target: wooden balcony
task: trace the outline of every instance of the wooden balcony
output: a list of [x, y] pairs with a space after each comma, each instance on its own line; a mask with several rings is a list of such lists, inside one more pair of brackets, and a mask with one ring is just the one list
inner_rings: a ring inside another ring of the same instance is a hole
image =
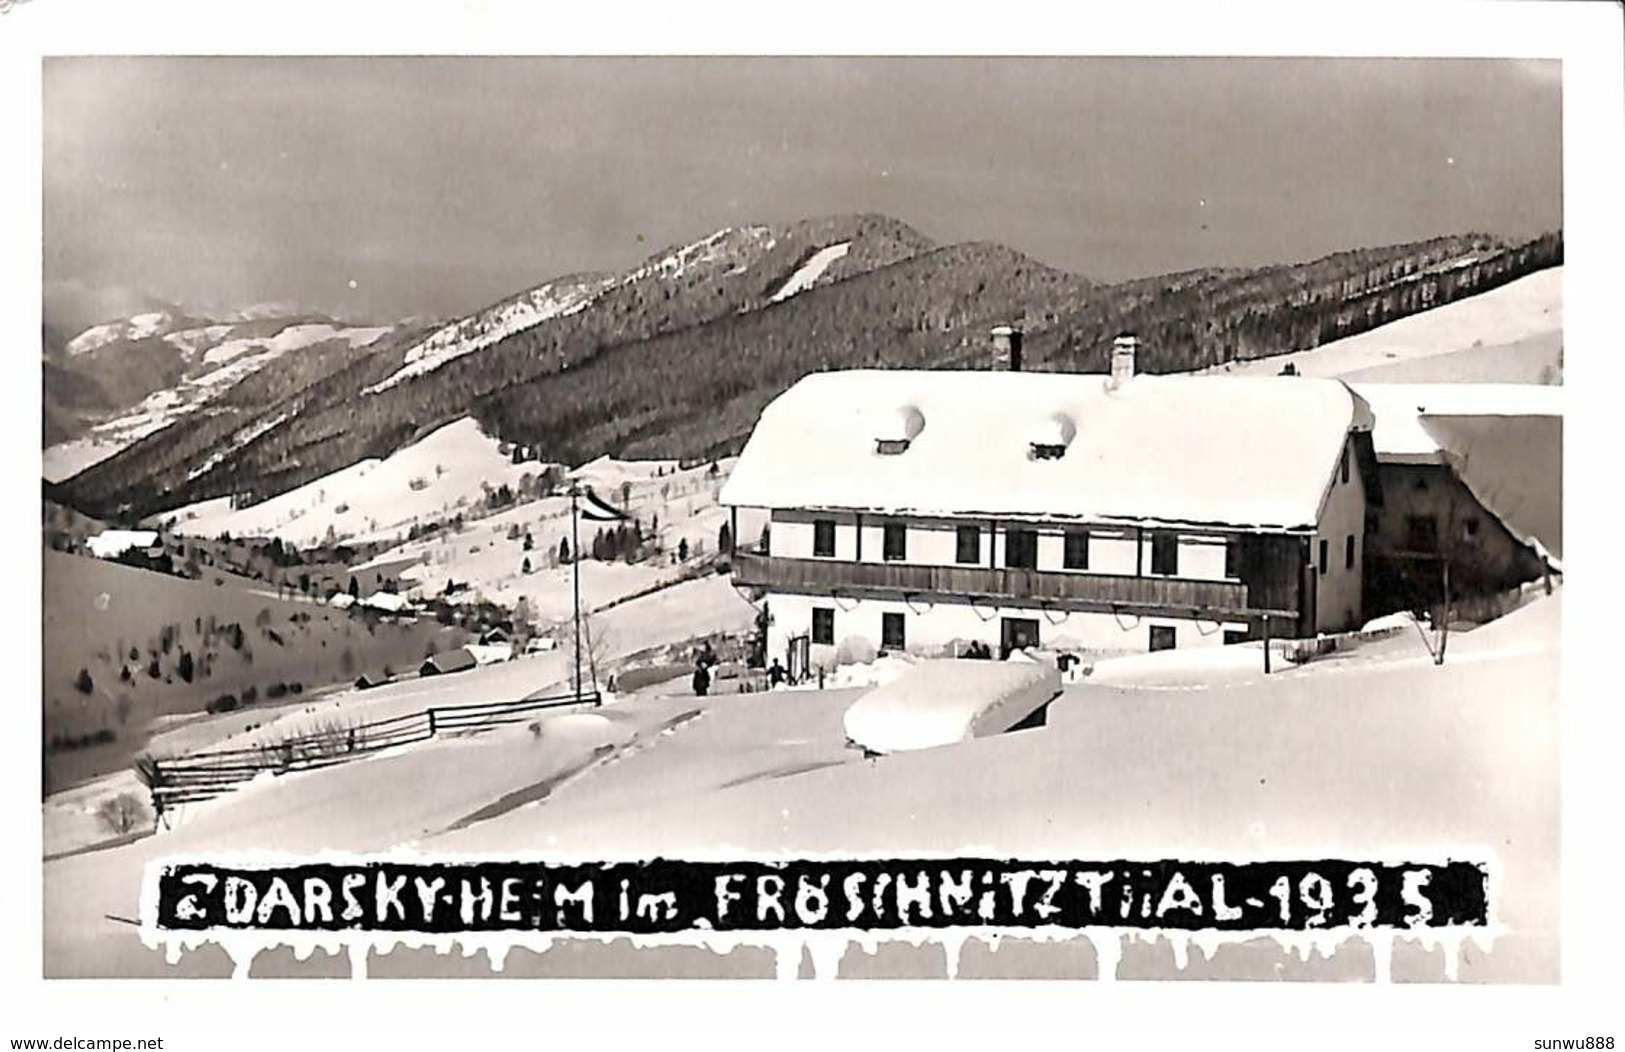
[[996, 568], [982, 566], [860, 562], [764, 556], [740, 551], [732, 556], [735, 583], [780, 591], [819, 594], [884, 594], [1053, 605], [1067, 609], [1147, 615], [1194, 616], [1252, 621], [1263, 616], [1296, 618], [1296, 610], [1256, 607], [1249, 603], [1249, 586], [1239, 581], [1220, 581]]

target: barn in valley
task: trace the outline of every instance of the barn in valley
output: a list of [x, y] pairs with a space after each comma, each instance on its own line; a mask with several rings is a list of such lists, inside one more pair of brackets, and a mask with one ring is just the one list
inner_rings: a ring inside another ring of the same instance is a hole
[[458, 648], [429, 656], [420, 666], [419, 674], [424, 677], [465, 671], [475, 668], [478, 663], [474, 655], [466, 648]]
[[1373, 435], [1384, 501], [1368, 515], [1367, 608], [1375, 613], [1433, 605], [1442, 599], [1446, 566], [1451, 571], [1451, 596], [1483, 596], [1553, 574], [1562, 555], [1562, 387], [1490, 383], [1366, 383], [1354, 388], [1372, 406], [1376, 424]]
[[734, 553], [735, 583], [761, 588], [769, 605], [769, 657], [827, 664], [844, 641], [857, 637], [882, 650], [951, 653], [976, 640], [997, 654], [1027, 647], [1122, 652], [1216, 645], [1272, 634], [1303, 636], [1361, 625], [1366, 509], [1380, 502], [1369, 405], [1340, 380], [1135, 375], [1136, 339], [1118, 339], [1109, 375], [1020, 372], [1019, 334], [996, 332], [1005, 369], [998, 371], [861, 370], [810, 374], [766, 407], [720, 497], [724, 504], [770, 511], [769, 551]]

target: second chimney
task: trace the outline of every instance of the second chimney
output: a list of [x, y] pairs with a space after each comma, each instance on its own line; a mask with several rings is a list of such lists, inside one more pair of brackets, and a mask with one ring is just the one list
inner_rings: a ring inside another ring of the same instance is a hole
[[1022, 329], [1008, 325], [1001, 325], [990, 330], [993, 340], [995, 369], [1006, 369], [1010, 371], [1022, 371]]
[[1111, 390], [1119, 389], [1135, 376], [1137, 350], [1139, 345], [1137, 337], [1131, 334], [1124, 334], [1116, 338], [1112, 349], [1110, 378], [1107, 387]]

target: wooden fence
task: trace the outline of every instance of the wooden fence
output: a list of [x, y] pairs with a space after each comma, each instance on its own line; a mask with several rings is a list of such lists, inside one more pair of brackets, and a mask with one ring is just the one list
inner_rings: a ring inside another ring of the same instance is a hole
[[431, 707], [425, 710], [382, 720], [324, 728], [315, 732], [247, 748], [205, 750], [137, 763], [139, 773], [148, 786], [155, 812], [161, 815], [166, 809], [219, 796], [268, 771], [278, 774], [327, 767], [395, 747], [429, 739], [445, 733], [475, 733], [523, 721], [540, 712], [565, 707], [600, 704], [600, 696], [595, 692], [581, 695], [567, 694], [463, 705]]

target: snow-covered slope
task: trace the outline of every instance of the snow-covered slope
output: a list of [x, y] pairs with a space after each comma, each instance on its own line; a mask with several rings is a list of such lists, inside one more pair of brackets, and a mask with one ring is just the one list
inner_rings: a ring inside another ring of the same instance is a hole
[[[1558, 596], [1452, 640], [1450, 661], [1435, 668], [1414, 632], [1395, 637], [1393, 646], [1279, 672], [1262, 682], [1188, 692], [1073, 685], [1051, 706], [1048, 727], [867, 761], [843, 745], [842, 717], [856, 690], [692, 698], [680, 683], [658, 697], [612, 703], [585, 720], [573, 715], [466, 739], [440, 739], [324, 770], [267, 779], [205, 805], [173, 832], [45, 864], [45, 970], [48, 975], [161, 974], [162, 955], [143, 949], [134, 929], [105, 918], [134, 916], [143, 864], [179, 852], [386, 850], [406, 843], [420, 851], [504, 855], [523, 850], [561, 858], [776, 857], [824, 852], [1044, 858], [1485, 858], [1492, 865], [1495, 930], [1468, 951], [1434, 933], [1374, 935], [1350, 978], [1464, 979], [1555, 982], [1558, 964]], [[1118, 933], [1096, 930], [1070, 937], [1081, 952], [1061, 963], [1069, 975], [1278, 979], [1315, 973], [1310, 953], [1267, 942], [1220, 974], [1219, 939], [1197, 936], [1186, 957], [1165, 943], [1122, 954]], [[564, 667], [557, 654], [322, 701], [340, 719], [468, 699], [503, 697]], [[579, 943], [556, 949], [632, 970], [640, 965], [636, 948]], [[46, 801], [47, 827], [90, 800], [88, 792]], [[1371, 932], [1326, 932], [1319, 966], [1347, 939], [1363, 943]], [[194, 967], [219, 967], [219, 958], [199, 953]]]
[[[353, 350], [369, 345], [391, 331], [388, 327], [353, 327], [320, 323], [291, 325], [269, 338], [247, 337], [222, 341], [203, 352], [202, 361], [214, 365], [229, 362], [251, 352], [267, 361], [284, 354], [330, 340], [345, 339]], [[212, 332], [220, 327], [211, 327]]]
[[436, 520], [481, 499], [486, 489], [506, 484], [517, 489], [523, 476], [540, 472], [543, 466], [536, 463], [514, 464], [495, 439], [485, 435], [473, 419], [466, 418], [440, 428], [384, 459], [367, 459], [248, 508], [233, 509], [225, 497], [202, 502], [173, 511], [179, 532], [212, 537], [223, 531], [246, 536], [279, 536], [288, 542], [306, 546], [321, 542], [330, 528], [337, 537], [392, 535], [404, 531], [415, 519]]
[[[775, 239], [770, 229], [764, 226], [747, 226], [736, 228], [723, 228], [700, 240], [675, 249], [623, 275], [618, 282], [628, 284], [653, 276], [669, 278], [680, 278], [693, 268], [724, 261], [742, 254], [765, 252], [773, 247]], [[742, 263], [735, 271], [744, 269]]]
[[[736, 259], [743, 253], [762, 253], [772, 248], [775, 240], [768, 228], [755, 226], [721, 229], [703, 239], [672, 250], [624, 273], [579, 275], [554, 280], [467, 317], [444, 326], [407, 351], [401, 369], [363, 392], [371, 395], [432, 372], [461, 357], [479, 351], [551, 319], [571, 315], [584, 310], [608, 290], [648, 279], [678, 280], [694, 268]], [[817, 273], [844, 253], [845, 249], [819, 266]], [[731, 273], [743, 271], [747, 263], [740, 263]]]
[[1215, 367], [1212, 371], [1243, 375], [1276, 375], [1289, 363], [1303, 376], [1410, 382], [1549, 382], [1561, 374], [1563, 267], [1545, 269], [1491, 290], [1428, 310], [1314, 349]]
[[125, 320], [110, 322], [93, 326], [71, 339], [66, 346], [67, 354], [74, 356], [84, 354], [119, 341], [131, 341], [149, 338], [176, 324], [177, 319], [168, 312], [145, 312]]
[[820, 249], [809, 258], [771, 297], [771, 302], [777, 302], [811, 288], [829, 267], [833, 263], [847, 254], [851, 246], [851, 242], [843, 242]]
[[[454, 581], [461, 593], [515, 608], [523, 600], [536, 624], [564, 622], [573, 610], [573, 569], [557, 562], [561, 540], [573, 547], [569, 497], [558, 495], [523, 501], [485, 515], [485, 491], [504, 484], [518, 490], [525, 475], [539, 475], [547, 466], [533, 462], [517, 465], [469, 419], [439, 430], [388, 458], [359, 463], [258, 505], [235, 510], [222, 498], [176, 510], [176, 531], [193, 535], [275, 536], [298, 546], [322, 541], [331, 526], [337, 539], [378, 542], [403, 537], [413, 524], [427, 526], [463, 513], [467, 523], [461, 531], [442, 530], [389, 547], [373, 561], [414, 563], [399, 576], [418, 595], [439, 595]], [[635, 564], [586, 558], [579, 564], [583, 606], [590, 611], [682, 578], [701, 555], [715, 552], [722, 527], [731, 520], [716, 498], [733, 461], [720, 461], [715, 476], [705, 464], [684, 470], [669, 461], [618, 461], [602, 458], [570, 474], [618, 508], [625, 504], [646, 533], [658, 531], [660, 551]], [[742, 511], [737, 522], [743, 544], [755, 544], [765, 523], [765, 514]], [[595, 533], [614, 525], [583, 520], [580, 526], [579, 546], [590, 554]]]
[[105, 349], [110, 355], [119, 353], [116, 343], [160, 335], [179, 358], [182, 377], [178, 384], [149, 393], [140, 403], [94, 425], [81, 437], [45, 449], [43, 476], [50, 481], [64, 480], [204, 406], [239, 382], [287, 355], [344, 340], [352, 351], [367, 348], [394, 330], [390, 327], [345, 325], [332, 322], [295, 322], [279, 327], [274, 320], [256, 319], [231, 324], [186, 322], [166, 333], [164, 327], [177, 321], [168, 314], [150, 313], [122, 322], [96, 326], [69, 342], [70, 355]]
[[455, 359], [483, 349], [551, 318], [570, 315], [586, 308], [614, 280], [594, 276], [550, 282], [478, 313], [444, 326], [407, 351], [402, 368], [381, 382], [366, 389], [366, 393], [375, 393], [435, 370]]

